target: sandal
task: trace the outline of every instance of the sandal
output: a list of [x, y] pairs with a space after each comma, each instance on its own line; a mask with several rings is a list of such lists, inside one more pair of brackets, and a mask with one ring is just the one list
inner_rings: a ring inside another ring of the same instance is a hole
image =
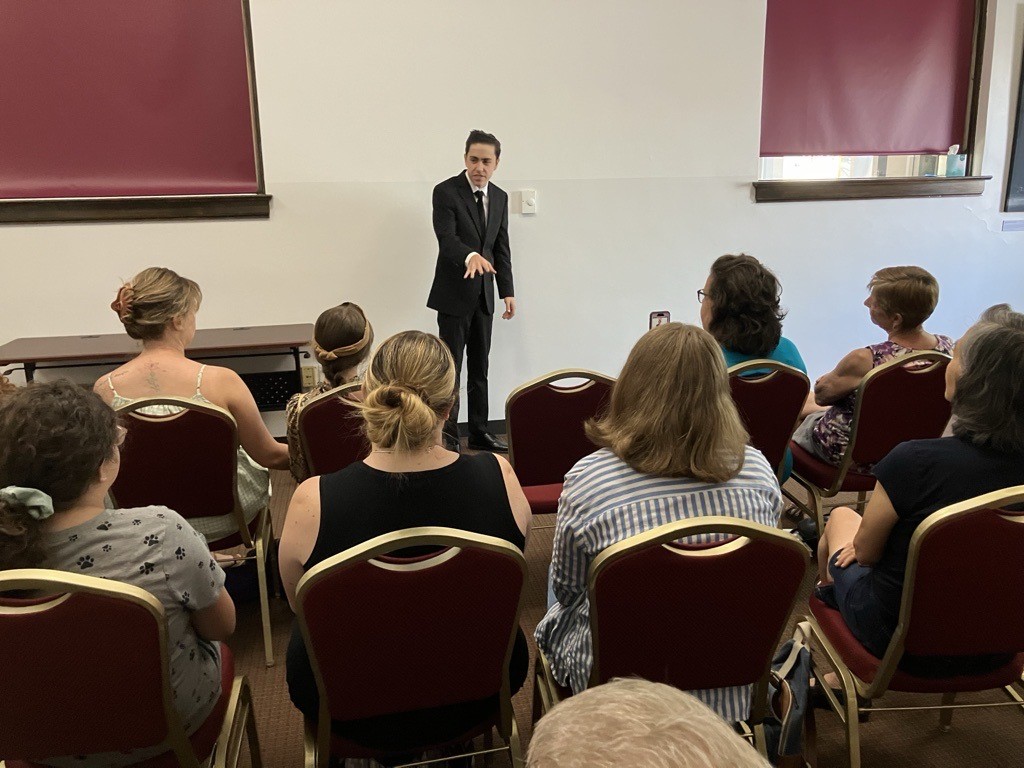
[[213, 553], [214, 560], [222, 569], [227, 570], [237, 568], [246, 564], [251, 558], [255, 557], [255, 549], [251, 548], [242, 553], [227, 554], [220, 552]]
[[[810, 682], [809, 693], [809, 700], [811, 705], [816, 709], [829, 710], [833, 710], [832, 704], [824, 690], [824, 686], [819, 685], [816, 679], [812, 678]], [[844, 691], [839, 688], [830, 688], [840, 705], [844, 708], [846, 703]], [[858, 711], [858, 722], [864, 723], [869, 721], [870, 712]], [[862, 703], [858, 700], [858, 705], [861, 710], [872, 706], [870, 700]]]

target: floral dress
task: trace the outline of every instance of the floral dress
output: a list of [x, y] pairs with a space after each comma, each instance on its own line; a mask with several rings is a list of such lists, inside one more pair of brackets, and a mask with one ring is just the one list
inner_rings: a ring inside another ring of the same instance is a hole
[[[820, 455], [834, 465], [838, 465], [849, 443], [851, 426], [856, 402], [856, 392], [852, 392], [831, 406], [818, 420], [812, 432], [812, 438]], [[893, 341], [889, 340], [866, 347], [872, 354], [872, 369], [900, 357], [921, 351], [905, 347]], [[936, 334], [936, 344], [933, 350], [947, 354], [952, 354], [954, 343], [950, 337]]]

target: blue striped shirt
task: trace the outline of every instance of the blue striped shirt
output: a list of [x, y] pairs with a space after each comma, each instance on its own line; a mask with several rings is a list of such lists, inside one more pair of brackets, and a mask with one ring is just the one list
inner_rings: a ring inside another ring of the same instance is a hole
[[[608, 449], [602, 449], [582, 459], [567, 473], [558, 509], [550, 578], [556, 600], [538, 625], [534, 635], [558, 682], [578, 692], [586, 689], [593, 661], [586, 576], [591, 563], [602, 550], [617, 542], [665, 524], [683, 519], [720, 515], [735, 517], [775, 527], [783, 500], [774, 472], [760, 452], [748, 445], [740, 474], [720, 485], [692, 479], [649, 476], [635, 471]], [[749, 685], [726, 688], [689, 691], [730, 723], [748, 718], [750, 693]]]

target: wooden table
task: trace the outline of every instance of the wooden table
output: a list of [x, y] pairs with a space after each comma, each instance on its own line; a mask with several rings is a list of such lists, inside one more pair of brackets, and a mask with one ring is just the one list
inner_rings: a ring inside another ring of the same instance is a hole
[[[138, 354], [142, 343], [132, 339], [124, 333], [95, 335], [21, 338], [0, 346], [0, 366], [20, 362], [24, 367], [26, 381], [32, 381], [36, 370], [52, 368], [91, 366], [122, 363]], [[186, 353], [189, 358], [199, 360], [215, 358], [256, 357], [280, 355], [286, 348], [294, 358], [297, 375], [301, 376], [301, 347], [309, 345], [313, 334], [313, 324], [298, 324], [209, 329], [198, 330]]]

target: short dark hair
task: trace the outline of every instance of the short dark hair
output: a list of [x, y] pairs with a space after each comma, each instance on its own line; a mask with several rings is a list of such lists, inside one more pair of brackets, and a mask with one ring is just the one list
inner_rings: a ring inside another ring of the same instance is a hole
[[492, 134], [474, 128], [470, 133], [466, 141], [464, 154], [468, 154], [471, 145], [476, 144], [486, 144], [494, 147], [496, 158], [500, 158], [501, 150], [501, 145], [499, 140]]
[[952, 400], [953, 434], [978, 446], [1005, 453], [1024, 453], [1024, 379], [1020, 376], [1024, 367], [1024, 315], [1012, 311], [1005, 303], [986, 310], [980, 321], [969, 329], [957, 344], [956, 353], [961, 369]]
[[769, 354], [778, 346], [782, 331], [781, 322], [786, 314], [780, 307], [781, 287], [775, 275], [755, 258], [746, 254], [720, 256], [711, 266], [711, 280], [707, 295], [712, 301], [712, 315], [707, 329], [724, 348], [746, 355], [764, 356]]
[[[64, 379], [52, 383], [29, 384], [0, 401], [0, 487], [15, 486], [34, 488], [51, 496], [57, 511], [67, 508], [80, 498], [95, 479], [103, 462], [112, 456], [117, 439], [116, 414], [98, 395]], [[0, 499], [0, 568], [33, 567], [42, 561], [43, 555], [38, 543], [40, 523], [29, 515], [26, 507], [19, 503]]]

